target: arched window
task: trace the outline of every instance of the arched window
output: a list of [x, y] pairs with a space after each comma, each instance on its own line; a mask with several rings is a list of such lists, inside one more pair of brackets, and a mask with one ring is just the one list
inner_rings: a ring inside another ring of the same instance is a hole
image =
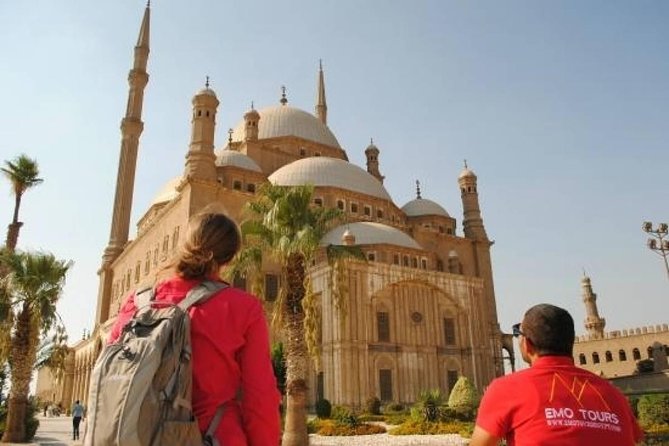
[[599, 364], [600, 361], [599, 356], [597, 352], [594, 352], [592, 355], [592, 359], [594, 364]]
[[585, 365], [586, 363], [586, 358], [585, 354], [581, 353], [580, 355], [579, 353], [579, 364], [581, 365]]
[[611, 352], [606, 350], [605, 355], [606, 362], [611, 362], [613, 361], [613, 357]]
[[619, 351], [619, 360], [621, 361], [625, 361], [627, 360], [626, 356], [626, 352], [622, 349], [620, 350]]
[[647, 349], [647, 354], [649, 359], [652, 359], [653, 357], [653, 350], [652, 346], [649, 346]]
[[640, 352], [638, 348], [634, 348], [633, 351], [633, 359], [636, 360], [640, 360], [641, 358]]

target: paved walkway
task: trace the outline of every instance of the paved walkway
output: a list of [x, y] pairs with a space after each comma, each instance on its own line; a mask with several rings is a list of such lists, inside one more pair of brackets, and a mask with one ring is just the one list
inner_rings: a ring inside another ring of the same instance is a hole
[[[35, 437], [32, 443], [24, 443], [19, 446], [35, 445], [44, 446], [82, 446], [82, 441], [72, 441], [72, 417], [67, 416], [53, 417], [44, 417], [40, 415], [38, 418], [40, 424]], [[14, 444], [18, 446], [20, 444]]]
[[[311, 434], [309, 443], [314, 446], [369, 446], [373, 445], [412, 446], [426, 446], [430, 445], [441, 446], [459, 446], [466, 445], [467, 441], [456, 435], [412, 436], [391, 436], [386, 434], [380, 435], [352, 437], [323, 437]], [[72, 417], [65, 416], [55, 417], [48, 417], [38, 416], [40, 423], [37, 433], [32, 443], [14, 444], [9, 445], [24, 446], [82, 446], [82, 441], [72, 441]]]

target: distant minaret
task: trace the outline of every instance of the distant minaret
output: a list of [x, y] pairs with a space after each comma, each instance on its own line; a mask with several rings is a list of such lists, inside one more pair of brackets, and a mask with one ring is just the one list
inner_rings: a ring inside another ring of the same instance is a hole
[[100, 277], [100, 284], [96, 323], [102, 323], [107, 319], [112, 280], [110, 266], [122, 251], [128, 241], [130, 221], [139, 139], [143, 129], [144, 125], [141, 119], [144, 91], [149, 79], [149, 75], [146, 70], [148, 61], [149, 51], [150, 19], [150, 5], [147, 3], [134, 52], [134, 63], [128, 77], [129, 89], [126, 113], [121, 122], [121, 131], [122, 137], [111, 228], [109, 241], [103, 255], [102, 266], [98, 273]]
[[209, 86], [209, 79], [207, 76], [205, 84], [205, 88], [201, 89], [193, 98], [192, 102], [193, 108], [193, 112], [191, 124], [191, 140], [186, 158], [185, 173], [185, 178], [209, 181], [216, 181], [216, 172], [214, 148], [215, 118], [219, 102], [214, 91]]
[[366, 148], [365, 153], [367, 160], [367, 171], [372, 175], [378, 179], [382, 184], [385, 177], [380, 173], [379, 168], [379, 164], [378, 157], [380, 152], [378, 148], [374, 144], [372, 139], [370, 139], [370, 145]]
[[463, 220], [463, 227], [466, 238], [478, 240], [488, 240], [480, 211], [477, 188], [477, 177], [472, 170], [469, 169], [465, 160], [465, 167], [459, 176], [458, 181], [461, 191], [461, 196], [463, 204], [464, 219]]
[[252, 101], [250, 110], [244, 114], [245, 128], [244, 141], [257, 141], [259, 133], [259, 125], [260, 115], [254, 108], [253, 102]]
[[316, 114], [319, 119], [323, 124], [327, 125], [327, 108], [325, 91], [324, 76], [322, 64], [322, 61], [319, 61], [318, 93], [317, 103], [315, 108]]
[[584, 302], [586, 310], [585, 327], [590, 338], [596, 339], [600, 339], [604, 337], [605, 319], [599, 316], [596, 302], [597, 296], [592, 290], [591, 279], [584, 274], [581, 282], [583, 302]]

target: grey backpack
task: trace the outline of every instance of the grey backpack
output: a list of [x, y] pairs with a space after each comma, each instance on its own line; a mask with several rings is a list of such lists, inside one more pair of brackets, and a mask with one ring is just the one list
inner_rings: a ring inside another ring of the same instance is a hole
[[224, 408], [222, 403], [203, 437], [200, 432], [191, 408], [192, 377], [190, 323], [188, 308], [207, 299], [228, 285], [212, 281], [205, 281], [192, 289], [177, 306], [154, 301], [155, 293], [151, 288], [138, 291], [135, 296], [135, 305], [138, 309], [123, 329], [117, 342], [104, 347], [92, 371], [88, 404], [88, 418], [84, 446], [191, 446], [216, 445], [215, 432], [222, 417]]

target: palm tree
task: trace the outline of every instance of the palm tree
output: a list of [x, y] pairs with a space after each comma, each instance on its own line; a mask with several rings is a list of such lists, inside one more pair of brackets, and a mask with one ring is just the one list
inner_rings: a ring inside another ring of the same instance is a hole
[[43, 182], [43, 179], [39, 178], [39, 170], [37, 162], [23, 154], [11, 161], [5, 161], [5, 167], [0, 167], [1, 170], [12, 184], [15, 200], [14, 211], [12, 221], [8, 227], [6, 242], [7, 249], [12, 253], [15, 249], [17, 244], [20, 227], [24, 224], [19, 221], [19, 211], [23, 194], [30, 188]]
[[[316, 253], [321, 248], [320, 241], [328, 230], [341, 219], [343, 213], [338, 209], [312, 206], [313, 186], [284, 187], [266, 184], [259, 191], [255, 199], [246, 205], [248, 217], [240, 226], [244, 241], [243, 248], [228, 273], [232, 276], [239, 275], [253, 278], [255, 292], [259, 291], [258, 285], [263, 258], [277, 263], [281, 268], [281, 280], [284, 285], [280, 288], [277, 300], [274, 305], [273, 323], [282, 330], [286, 364], [286, 414], [282, 446], [308, 446], [308, 438], [306, 421], [308, 356], [311, 351], [313, 358], [318, 352], [314, 332], [315, 326], [314, 297], [307, 268]], [[357, 249], [338, 249], [327, 247], [328, 259], [338, 254], [361, 256]]]
[[58, 321], [56, 306], [64, 285], [66, 274], [73, 262], [56, 259], [51, 253], [37, 253], [5, 252], [0, 260], [9, 273], [2, 279], [5, 283], [0, 298], [0, 322], [1, 326], [0, 353], [2, 357], [8, 359], [11, 377], [11, 382], [6, 429], [2, 438], [2, 442], [18, 442], [25, 441], [25, 419], [28, 402], [29, 386], [34, 365], [36, 361], [40, 335], [45, 335]]

